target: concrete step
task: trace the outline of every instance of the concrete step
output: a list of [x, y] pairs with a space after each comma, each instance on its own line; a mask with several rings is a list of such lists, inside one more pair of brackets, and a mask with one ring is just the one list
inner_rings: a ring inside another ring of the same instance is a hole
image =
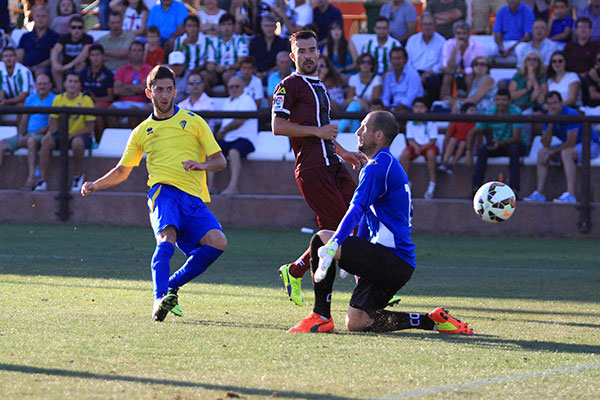
[[[481, 221], [474, 213], [471, 200], [436, 199], [429, 201], [415, 198], [413, 225], [415, 232], [437, 232], [497, 236], [532, 236], [600, 238], [600, 203], [592, 203], [592, 231], [586, 235], [580, 234], [577, 227], [579, 212], [576, 205], [563, 205], [550, 203], [538, 204], [519, 202], [515, 213], [508, 221], [498, 224], [491, 224]], [[288, 195], [251, 195], [225, 196], [215, 195], [209, 207], [225, 227], [265, 227], [299, 229], [304, 226], [316, 229], [316, 219], [301, 197]], [[103, 192], [84, 198], [75, 195], [70, 205], [71, 215], [68, 224], [90, 223], [149, 226], [145, 193]], [[0, 222], [31, 222], [54, 223], [60, 222], [55, 214], [58, 208], [57, 191], [25, 192], [18, 190], [0, 190]]]

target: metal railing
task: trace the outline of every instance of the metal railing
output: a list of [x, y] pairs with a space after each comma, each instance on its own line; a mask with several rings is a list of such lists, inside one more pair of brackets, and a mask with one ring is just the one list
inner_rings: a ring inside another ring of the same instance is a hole
[[[579, 123], [583, 125], [581, 172], [581, 194], [580, 203], [577, 207], [579, 211], [579, 218], [577, 225], [580, 232], [588, 234], [591, 230], [591, 161], [590, 153], [591, 139], [591, 124], [600, 124], [600, 117], [593, 117], [581, 115], [501, 115], [429, 113], [425, 114], [403, 113], [394, 113], [398, 121], [423, 121], [502, 122], [525, 123]], [[94, 108], [48, 107], [0, 106], [0, 114], [60, 114], [59, 130], [61, 134], [60, 141], [60, 161], [59, 194], [57, 198], [59, 202], [57, 215], [63, 221], [68, 220], [70, 214], [69, 203], [72, 198], [69, 192], [68, 171], [69, 164], [67, 122], [70, 114], [79, 114], [100, 116], [135, 117], [146, 118], [149, 114], [149, 110], [127, 110]], [[208, 119], [223, 118], [255, 118], [261, 120], [268, 120], [272, 117], [269, 109], [250, 112], [214, 111], [208, 111], [196, 112], [201, 116]], [[332, 112], [332, 119], [361, 119], [367, 114], [364, 112]]]

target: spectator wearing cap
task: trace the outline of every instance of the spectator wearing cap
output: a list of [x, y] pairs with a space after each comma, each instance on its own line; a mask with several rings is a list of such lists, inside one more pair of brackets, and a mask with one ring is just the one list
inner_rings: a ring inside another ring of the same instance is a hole
[[174, 102], [177, 103], [183, 100], [188, 95], [187, 90], [187, 82], [190, 71], [186, 67], [186, 61], [184, 53], [179, 51], [175, 51], [170, 53], [168, 57], [168, 62], [169, 66], [174, 72], [176, 77], [175, 88], [177, 89], [177, 93]]
[[[119, 99], [111, 105], [111, 108], [126, 109], [136, 108], [143, 109], [151, 108], [149, 101], [145, 94], [146, 84], [146, 78], [152, 69], [150, 65], [143, 62], [144, 52], [144, 45], [140, 42], [136, 40], [130, 45], [129, 52], [129, 62], [118, 69], [114, 77], [114, 93]], [[129, 117], [129, 127], [133, 128], [140, 122], [139, 118]], [[109, 117], [108, 122], [109, 126], [114, 127], [119, 126], [115, 117]]]
[[110, 30], [108, 34], [103, 36], [98, 39], [98, 43], [102, 45], [104, 49], [104, 54], [105, 66], [112, 71], [115, 71], [127, 63], [127, 55], [131, 44], [136, 38], [134, 33], [130, 31], [124, 31], [122, 27], [123, 25], [123, 16], [117, 11], [111, 11], [108, 20], [108, 24]]

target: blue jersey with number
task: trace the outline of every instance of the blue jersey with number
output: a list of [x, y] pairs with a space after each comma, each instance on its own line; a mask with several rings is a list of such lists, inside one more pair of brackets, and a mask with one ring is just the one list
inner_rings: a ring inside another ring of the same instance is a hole
[[413, 211], [408, 177], [398, 161], [393, 156], [388, 148], [382, 148], [369, 162], [360, 173], [358, 186], [351, 201], [349, 209], [333, 237], [341, 244], [345, 240], [361, 218], [365, 221], [369, 229], [369, 238], [372, 243], [377, 243], [389, 248], [399, 257], [414, 267], [416, 266], [414, 246], [411, 239], [411, 220]]

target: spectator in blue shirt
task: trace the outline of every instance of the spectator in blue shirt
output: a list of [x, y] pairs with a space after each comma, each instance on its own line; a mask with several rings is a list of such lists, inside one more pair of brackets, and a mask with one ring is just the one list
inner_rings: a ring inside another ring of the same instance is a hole
[[[577, 201], [575, 196], [576, 174], [576, 163], [582, 159], [582, 125], [577, 123], [551, 123], [544, 125], [544, 132], [542, 136], [542, 142], [543, 148], [539, 150], [537, 161], [537, 188], [532, 194], [523, 200], [528, 201], [546, 201], [544, 193], [545, 183], [548, 172], [548, 160], [558, 156], [562, 162], [566, 178], [567, 191], [553, 201], [557, 203], [573, 203]], [[563, 104], [562, 97], [558, 91], [551, 91], [544, 97], [549, 115], [580, 115], [577, 111]], [[591, 144], [590, 148], [591, 158], [597, 157], [600, 153], [600, 138], [595, 131], [591, 129]], [[551, 142], [552, 137], [557, 137], [561, 143], [553, 146]]]
[[[34, 186], [36, 182], [34, 176], [36, 164], [36, 157], [41, 140], [46, 133], [48, 128], [48, 114], [23, 114], [18, 127], [17, 135], [5, 139], [0, 141], [0, 164], [1, 166], [4, 151], [8, 150], [13, 152], [20, 148], [28, 147], [28, 162], [29, 172], [25, 188], [31, 190]], [[24, 105], [31, 107], [51, 107], [55, 96], [51, 91], [52, 83], [50, 76], [44, 72], [39, 72], [35, 80], [36, 93], [30, 94], [25, 100]]]
[[275, 71], [271, 72], [268, 77], [267, 82], [267, 93], [269, 104], [271, 104], [274, 93], [276, 87], [281, 81], [292, 73], [293, 69], [293, 64], [289, 56], [289, 51], [280, 51], [276, 57], [276, 67]]
[[174, 37], [175, 38], [183, 34], [185, 30], [184, 25], [184, 21], [188, 14], [187, 8], [185, 6], [182, 2], [175, 0], [161, 0], [161, 3], [156, 5], [150, 10], [147, 21], [147, 27], [156, 26], [159, 30], [161, 38], [161, 45], [167, 55], [173, 48]]
[[50, 24], [49, 14], [47, 6], [36, 6], [33, 11], [33, 17], [35, 22], [33, 31], [24, 34], [19, 41], [17, 52], [17, 61], [31, 69], [49, 69], [50, 65], [50, 51], [59, 40], [59, 34], [48, 28]]
[[409, 0], [392, 0], [385, 4], [381, 7], [379, 16], [386, 17], [390, 22], [390, 35], [404, 45], [410, 36], [416, 33], [418, 15], [416, 9]]
[[531, 38], [532, 28], [534, 20], [534, 14], [530, 7], [520, 3], [520, 0], [507, 0], [507, 6], [502, 7], [498, 12], [496, 16], [494, 28], [494, 38], [498, 48], [498, 54], [503, 57], [510, 55], [518, 44], [522, 42], [528, 42]]
[[385, 106], [396, 111], [401, 111], [410, 110], [413, 102], [415, 98], [423, 96], [423, 88], [419, 74], [408, 62], [408, 56], [406, 50], [402, 47], [394, 47], [390, 52], [390, 58], [392, 70], [387, 73], [384, 78], [382, 100]]
[[317, 0], [317, 5], [313, 10], [313, 23], [316, 24], [318, 30], [317, 33], [318, 42], [321, 46], [326, 40], [330, 24], [334, 21], [338, 21], [342, 27], [343, 25], [343, 18], [340, 9], [330, 4], [328, 0]]

